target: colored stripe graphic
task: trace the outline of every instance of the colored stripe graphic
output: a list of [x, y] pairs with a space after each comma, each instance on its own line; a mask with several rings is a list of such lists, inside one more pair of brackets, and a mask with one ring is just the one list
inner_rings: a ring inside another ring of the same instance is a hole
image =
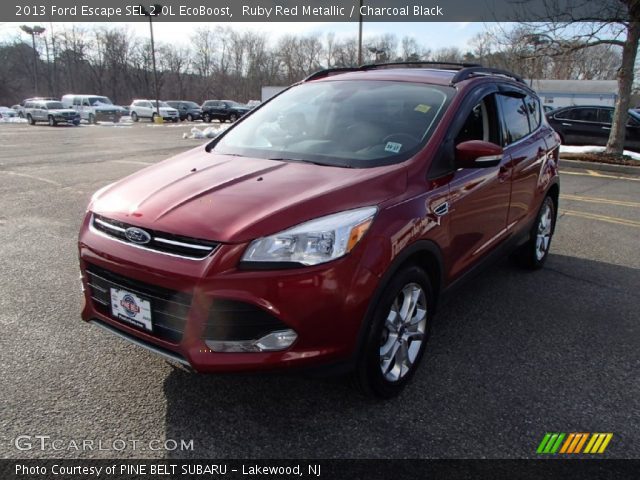
[[577, 454], [581, 453], [590, 454], [602, 454], [606, 449], [613, 436], [613, 433], [581, 433], [575, 432], [567, 434], [563, 433], [546, 432], [537, 449], [537, 454]]

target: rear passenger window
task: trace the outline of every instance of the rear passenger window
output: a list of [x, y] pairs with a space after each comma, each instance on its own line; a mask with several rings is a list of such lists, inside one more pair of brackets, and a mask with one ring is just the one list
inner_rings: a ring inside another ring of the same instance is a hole
[[523, 98], [519, 98], [503, 95], [498, 95], [501, 107], [503, 118], [503, 124], [506, 132], [506, 144], [510, 144], [515, 142], [529, 134], [530, 130], [528, 116], [528, 111]]
[[604, 123], [611, 124], [613, 119], [613, 109], [607, 109], [602, 108], [598, 109], [598, 114], [597, 121], [601, 123]]
[[529, 119], [530, 129], [532, 131], [536, 130], [539, 127], [541, 120], [540, 106], [539, 99], [528, 95], [525, 99], [525, 102]]

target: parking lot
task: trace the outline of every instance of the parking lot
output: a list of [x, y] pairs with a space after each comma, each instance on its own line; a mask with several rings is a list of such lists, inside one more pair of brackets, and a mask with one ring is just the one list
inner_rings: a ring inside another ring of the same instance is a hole
[[[440, 309], [423, 363], [410, 387], [398, 398], [384, 403], [364, 398], [343, 379], [320, 379], [301, 376], [195, 375], [174, 367], [159, 358], [79, 320], [81, 299], [76, 238], [89, 197], [98, 188], [178, 152], [201, 145], [205, 140], [183, 139], [193, 125], [156, 125], [144, 123], [126, 126], [36, 127], [21, 124], [0, 126], [0, 376], [1, 380], [0, 457], [28, 458], [53, 457], [344, 458], [479, 458], [532, 457], [545, 432], [613, 432], [605, 457], [635, 457], [640, 449], [640, 321], [640, 176], [572, 169], [563, 169], [560, 216], [546, 269], [533, 273], [520, 270], [504, 259], [458, 291], [456, 296]], [[79, 451], [74, 449], [18, 451], [13, 442], [18, 435], [43, 435], [68, 440], [162, 439], [193, 440], [193, 451], [140, 449]]]

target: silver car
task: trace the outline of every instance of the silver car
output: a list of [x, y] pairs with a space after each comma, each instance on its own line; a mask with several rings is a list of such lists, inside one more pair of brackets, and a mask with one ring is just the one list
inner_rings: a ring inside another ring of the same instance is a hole
[[73, 110], [65, 108], [60, 101], [29, 101], [25, 103], [24, 112], [29, 124], [34, 125], [38, 122], [47, 122], [51, 127], [61, 123], [68, 124], [79, 125], [80, 121], [80, 114]]

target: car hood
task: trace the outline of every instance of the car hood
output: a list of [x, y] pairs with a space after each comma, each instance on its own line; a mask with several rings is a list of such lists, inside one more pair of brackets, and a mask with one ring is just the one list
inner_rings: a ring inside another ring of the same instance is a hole
[[49, 109], [48, 112], [55, 114], [64, 114], [69, 113], [74, 114], [78, 113], [75, 110], [67, 108], [63, 109]]
[[206, 153], [201, 146], [159, 164], [149, 167], [106, 187], [95, 195], [89, 208], [95, 213], [127, 223], [159, 231], [229, 243], [240, 243], [277, 232], [319, 216], [359, 207], [376, 205], [406, 190], [406, 169], [401, 165], [361, 169], [352, 169]]
[[161, 113], [177, 113], [177, 110], [173, 108], [167, 107], [160, 107], [160, 109], [159, 109]]

